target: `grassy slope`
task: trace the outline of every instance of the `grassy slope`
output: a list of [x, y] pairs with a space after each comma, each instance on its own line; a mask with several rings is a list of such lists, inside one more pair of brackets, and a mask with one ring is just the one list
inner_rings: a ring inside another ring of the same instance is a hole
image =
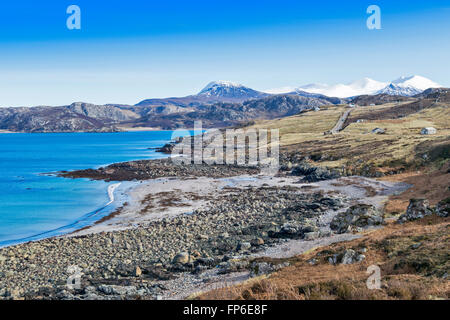
[[[330, 130], [344, 111], [345, 107], [329, 107], [317, 112], [310, 112], [295, 116], [275, 120], [258, 122], [254, 127], [261, 128], [280, 129], [281, 145], [284, 150], [295, 151], [306, 154], [327, 153], [335, 158], [329, 161], [323, 161], [322, 165], [333, 167], [340, 167], [350, 162], [355, 162], [359, 159], [370, 162], [377, 166], [387, 166], [405, 162], [412, 162], [415, 154], [414, 150], [419, 144], [446, 140], [450, 140], [450, 115], [449, 106], [443, 105], [424, 110], [401, 119], [374, 120], [351, 124], [338, 134], [332, 135], [324, 135], [324, 132]], [[391, 104], [381, 106], [357, 108], [350, 116], [364, 119], [364, 114], [375, 110], [382, 114], [383, 110], [393, 107]], [[438, 134], [426, 136], [420, 134], [421, 129], [430, 126], [437, 128]], [[371, 131], [376, 128], [386, 129], [386, 134], [372, 134]]]

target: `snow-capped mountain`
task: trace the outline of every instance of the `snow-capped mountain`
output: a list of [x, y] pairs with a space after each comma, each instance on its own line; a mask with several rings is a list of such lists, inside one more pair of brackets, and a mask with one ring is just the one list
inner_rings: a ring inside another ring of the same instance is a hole
[[412, 86], [401, 86], [391, 83], [386, 87], [376, 93], [377, 94], [383, 94], [399, 96], [403, 96], [410, 97], [419, 94], [423, 92], [423, 90], [420, 90]]
[[378, 91], [387, 86], [388, 83], [382, 82], [377, 81], [369, 78], [364, 78], [348, 84], [322, 85], [315, 87], [312, 85], [307, 85], [299, 88], [302, 90], [313, 93], [319, 93], [327, 96], [343, 98], [361, 95], [368, 94], [373, 94]]
[[413, 76], [405, 77], [401, 77], [391, 82], [393, 84], [402, 87], [412, 87], [422, 91], [422, 92], [427, 89], [432, 88], [438, 88], [442, 87], [441, 85], [427, 78], [421, 76], [415, 75]]
[[321, 84], [310, 84], [296, 88], [288, 87], [276, 89], [268, 90], [267, 93], [276, 93], [278, 94], [292, 92], [300, 90], [311, 93], [321, 94], [330, 97], [347, 98], [362, 95], [372, 95], [382, 93], [393, 95], [401, 95], [408, 96], [420, 93], [429, 88], [438, 88], [442, 86], [431, 80], [424, 77], [415, 75], [416, 76], [401, 77], [391, 82], [382, 82], [367, 78], [361, 79], [348, 84], [337, 84], [333, 85]]
[[240, 103], [246, 101], [246, 100], [257, 99], [269, 96], [269, 94], [257, 91], [239, 84], [234, 83], [227, 81], [215, 81], [210, 83], [197, 94], [181, 97], [151, 99], [147, 99], [140, 102], [135, 106], [166, 106], [171, 105], [183, 107], [188, 107], [212, 104], [222, 102]]
[[267, 91], [270, 93], [276, 93], [278, 94], [291, 92], [300, 90], [301, 91], [318, 94], [321, 94], [330, 97], [334, 97], [343, 98], [366, 94], [372, 94], [382, 89], [388, 85], [388, 83], [381, 82], [368, 78], [364, 78], [348, 84], [337, 84], [333, 85], [321, 84], [310, 84], [298, 87], [299, 88], [285, 87], [287, 88], [274, 89]]
[[178, 97], [159, 99], [147, 99], [140, 102], [135, 106], [170, 106], [189, 107], [225, 102], [239, 103], [249, 100], [263, 98], [275, 94], [287, 94], [310, 98], [315, 98], [329, 101], [334, 104], [344, 103], [343, 99], [363, 95], [385, 94], [392, 95], [411, 96], [419, 94], [425, 90], [431, 88], [440, 88], [442, 86], [426, 78], [419, 76], [412, 76], [408, 77], [402, 77], [390, 82], [382, 82], [367, 78], [361, 79], [348, 84], [337, 84], [333, 85], [321, 84], [310, 84], [299, 87], [287, 87], [269, 90], [263, 92], [252, 89], [243, 85], [227, 81], [212, 81], [197, 94], [191, 95], [184, 97]]
[[425, 90], [432, 88], [441, 88], [441, 85], [431, 80], [421, 76], [414, 75], [414, 76], [405, 77], [401, 77], [393, 81], [385, 88], [377, 92], [377, 94], [384, 94], [404, 96], [413, 96], [421, 93]]
[[226, 98], [239, 99], [243, 98], [247, 99], [256, 98], [267, 96], [267, 94], [257, 91], [239, 84], [234, 83], [226, 81], [215, 81], [208, 84], [205, 88], [201, 90], [198, 96], [209, 97], [215, 97]]

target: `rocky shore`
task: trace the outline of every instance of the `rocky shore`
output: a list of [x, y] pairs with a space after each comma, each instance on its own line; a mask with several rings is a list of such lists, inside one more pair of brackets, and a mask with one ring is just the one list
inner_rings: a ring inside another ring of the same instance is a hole
[[193, 164], [176, 164], [170, 159], [160, 159], [156, 160], [146, 160], [118, 163], [97, 169], [90, 169], [67, 172], [59, 172], [57, 175], [68, 178], [87, 178], [95, 180], [116, 181], [122, 181], [145, 180], [167, 177], [186, 178], [200, 177], [204, 176], [217, 178], [237, 176], [245, 174], [259, 174], [259, 169], [255, 167], [240, 166], [234, 165], [215, 165]]
[[[295, 243], [297, 254], [308, 248], [313, 241], [315, 245], [353, 238], [351, 233], [381, 224], [383, 219], [375, 209], [386, 196], [404, 187], [393, 183], [389, 185], [365, 178], [344, 178], [319, 182], [312, 184], [288, 172], [278, 177], [257, 176], [255, 168], [224, 166], [174, 166], [167, 160], [139, 161], [113, 165], [97, 170], [86, 170], [61, 174], [67, 177], [86, 177], [94, 179], [114, 180], [153, 179], [144, 182], [139, 197], [132, 203], [126, 204], [114, 219], [122, 223], [117, 226], [106, 220], [103, 225], [64, 237], [47, 239], [0, 249], [0, 298], [7, 299], [158, 299], [183, 298], [211, 286], [245, 280], [255, 274], [255, 263], [258, 271], [257, 256], [271, 250], [276, 253], [279, 247]], [[272, 272], [281, 266], [271, 265], [262, 269]], [[363, 197], [369, 203], [361, 208], [358, 204]], [[73, 288], [69, 285], [80, 279], [80, 287]], [[177, 178], [153, 180], [162, 176], [173, 176]], [[163, 184], [167, 191], [152, 193], [148, 190], [163, 190]], [[334, 230], [329, 227], [332, 223], [339, 227]], [[359, 219], [347, 218], [355, 213]], [[334, 234], [346, 233], [334, 239]], [[225, 177], [235, 176], [232, 181]]]

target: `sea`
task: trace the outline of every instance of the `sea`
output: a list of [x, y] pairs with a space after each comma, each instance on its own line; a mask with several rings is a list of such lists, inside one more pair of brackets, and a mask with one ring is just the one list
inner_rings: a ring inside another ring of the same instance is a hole
[[112, 212], [126, 200], [127, 192], [136, 182], [115, 182], [93, 181], [86, 179], [71, 179], [58, 177], [52, 174], [58, 171], [97, 168], [113, 163], [133, 160], [162, 158], [167, 156], [153, 150], [176, 138], [177, 134], [171, 131], [146, 131], [143, 132], [93, 133], [10, 133], [0, 134], [0, 247], [66, 234], [90, 225]]

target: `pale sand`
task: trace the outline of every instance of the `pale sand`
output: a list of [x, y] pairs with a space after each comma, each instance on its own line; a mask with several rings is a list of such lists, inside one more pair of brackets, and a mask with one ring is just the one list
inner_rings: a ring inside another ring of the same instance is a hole
[[[404, 191], [408, 186], [403, 183], [386, 182], [360, 177], [348, 177], [308, 184], [298, 183], [300, 177], [278, 177], [245, 175], [229, 178], [212, 178], [200, 177], [195, 179], [185, 180], [174, 178], [163, 178], [145, 181], [125, 191], [129, 196], [127, 203], [119, 214], [110, 219], [94, 225], [89, 228], [72, 233], [70, 236], [121, 230], [145, 226], [152, 221], [174, 217], [181, 214], [188, 214], [197, 209], [213, 204], [213, 199], [227, 191], [225, 187], [243, 188], [248, 186], [259, 187], [265, 185], [282, 187], [280, 186], [307, 187], [304, 192], [315, 192], [321, 190], [327, 193], [338, 193], [349, 199], [351, 204], [362, 203], [372, 204], [381, 209], [389, 195]], [[165, 206], [157, 203], [169, 196], [176, 198], [177, 206]], [[337, 212], [330, 212], [322, 217], [324, 227], [328, 224]], [[152, 196], [154, 200], [151, 207], [144, 208], [149, 204], [142, 201], [148, 196]], [[376, 191], [375, 195], [367, 196], [367, 186]], [[109, 191], [114, 191], [119, 185], [111, 185]]]

